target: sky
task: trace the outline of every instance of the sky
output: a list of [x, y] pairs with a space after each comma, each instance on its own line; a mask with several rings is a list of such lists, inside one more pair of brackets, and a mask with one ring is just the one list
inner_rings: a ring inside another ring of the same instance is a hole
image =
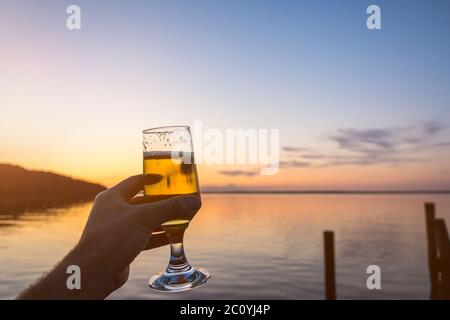
[[[253, 166], [198, 165], [202, 188], [297, 189], [368, 189], [450, 189], [450, 41], [448, 35], [450, 28], [450, 1], [268, 1], [262, 0], [184, 1], [46, 1], [0, 0], [0, 162], [18, 164], [31, 169], [48, 170], [104, 184], [109, 186], [128, 176], [142, 171], [142, 130], [156, 126], [203, 123], [203, 127], [222, 130], [235, 128], [280, 129], [280, 170], [275, 176], [257, 175]], [[66, 7], [76, 3], [81, 9], [81, 30], [66, 29]], [[371, 3], [381, 7], [381, 31], [366, 28], [367, 8]]]

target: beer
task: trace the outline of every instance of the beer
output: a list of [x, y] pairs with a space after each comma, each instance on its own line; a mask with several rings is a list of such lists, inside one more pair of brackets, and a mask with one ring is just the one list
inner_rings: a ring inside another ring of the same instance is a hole
[[[144, 195], [151, 201], [157, 201], [179, 195], [199, 195], [199, 186], [196, 168], [193, 156], [193, 152], [148, 151], [144, 153], [144, 174], [147, 175], [144, 187]], [[164, 229], [174, 227], [181, 227], [188, 224], [190, 220], [179, 219], [166, 222], [162, 226]]]

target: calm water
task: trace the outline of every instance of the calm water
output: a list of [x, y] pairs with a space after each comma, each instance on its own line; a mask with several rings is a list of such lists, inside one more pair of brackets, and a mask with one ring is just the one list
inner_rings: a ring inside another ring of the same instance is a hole
[[[445, 218], [448, 224], [450, 220], [450, 196], [444, 195], [204, 195], [202, 208], [187, 231], [185, 242], [188, 258], [192, 264], [205, 267], [212, 273], [212, 278], [206, 286], [189, 292], [174, 294], [158, 294], [147, 287], [148, 277], [165, 267], [169, 255], [168, 246], [141, 254], [132, 265], [130, 279], [123, 287], [111, 295], [110, 299], [154, 299], [163, 298], [188, 299], [192, 298], [209, 299], [261, 299], [323, 299], [323, 254], [322, 231], [328, 229], [334, 230], [336, 239], [337, 289], [339, 298], [396, 299], [404, 298], [427, 299], [429, 286], [428, 281], [423, 201], [434, 201], [437, 205], [438, 216]], [[7, 299], [12, 298], [54, 264], [75, 244], [82, 230], [92, 203], [87, 203], [70, 207], [0, 216], [0, 298]], [[368, 291], [365, 286], [367, 265], [378, 264], [382, 271], [382, 291]]]

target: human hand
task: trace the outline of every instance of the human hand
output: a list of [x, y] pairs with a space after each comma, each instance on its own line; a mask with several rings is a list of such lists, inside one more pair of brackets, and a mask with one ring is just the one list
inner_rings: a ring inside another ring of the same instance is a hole
[[[130, 177], [111, 188], [100, 193], [96, 198], [80, 240], [76, 246], [57, 267], [38, 283], [21, 294], [19, 298], [55, 299], [68, 298], [95, 299], [102, 299], [123, 285], [128, 278], [130, 264], [142, 250], [156, 247], [169, 243], [165, 233], [152, 236], [152, 232], [160, 227], [161, 223], [178, 218], [191, 220], [201, 206], [201, 197], [191, 195], [179, 196], [160, 201], [149, 203], [131, 204], [141, 201], [132, 200], [135, 195], [144, 188], [144, 174]], [[66, 286], [66, 268], [70, 265], [77, 265], [81, 268], [82, 280], [82, 288], [78, 290], [69, 290]], [[38, 295], [44, 291], [45, 295]]]

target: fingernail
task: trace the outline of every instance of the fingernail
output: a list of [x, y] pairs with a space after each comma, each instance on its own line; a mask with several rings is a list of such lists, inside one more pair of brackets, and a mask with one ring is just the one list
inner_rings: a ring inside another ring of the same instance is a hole
[[147, 185], [152, 185], [161, 182], [161, 181], [163, 178], [163, 176], [158, 174], [146, 174], [144, 177], [144, 183]]

